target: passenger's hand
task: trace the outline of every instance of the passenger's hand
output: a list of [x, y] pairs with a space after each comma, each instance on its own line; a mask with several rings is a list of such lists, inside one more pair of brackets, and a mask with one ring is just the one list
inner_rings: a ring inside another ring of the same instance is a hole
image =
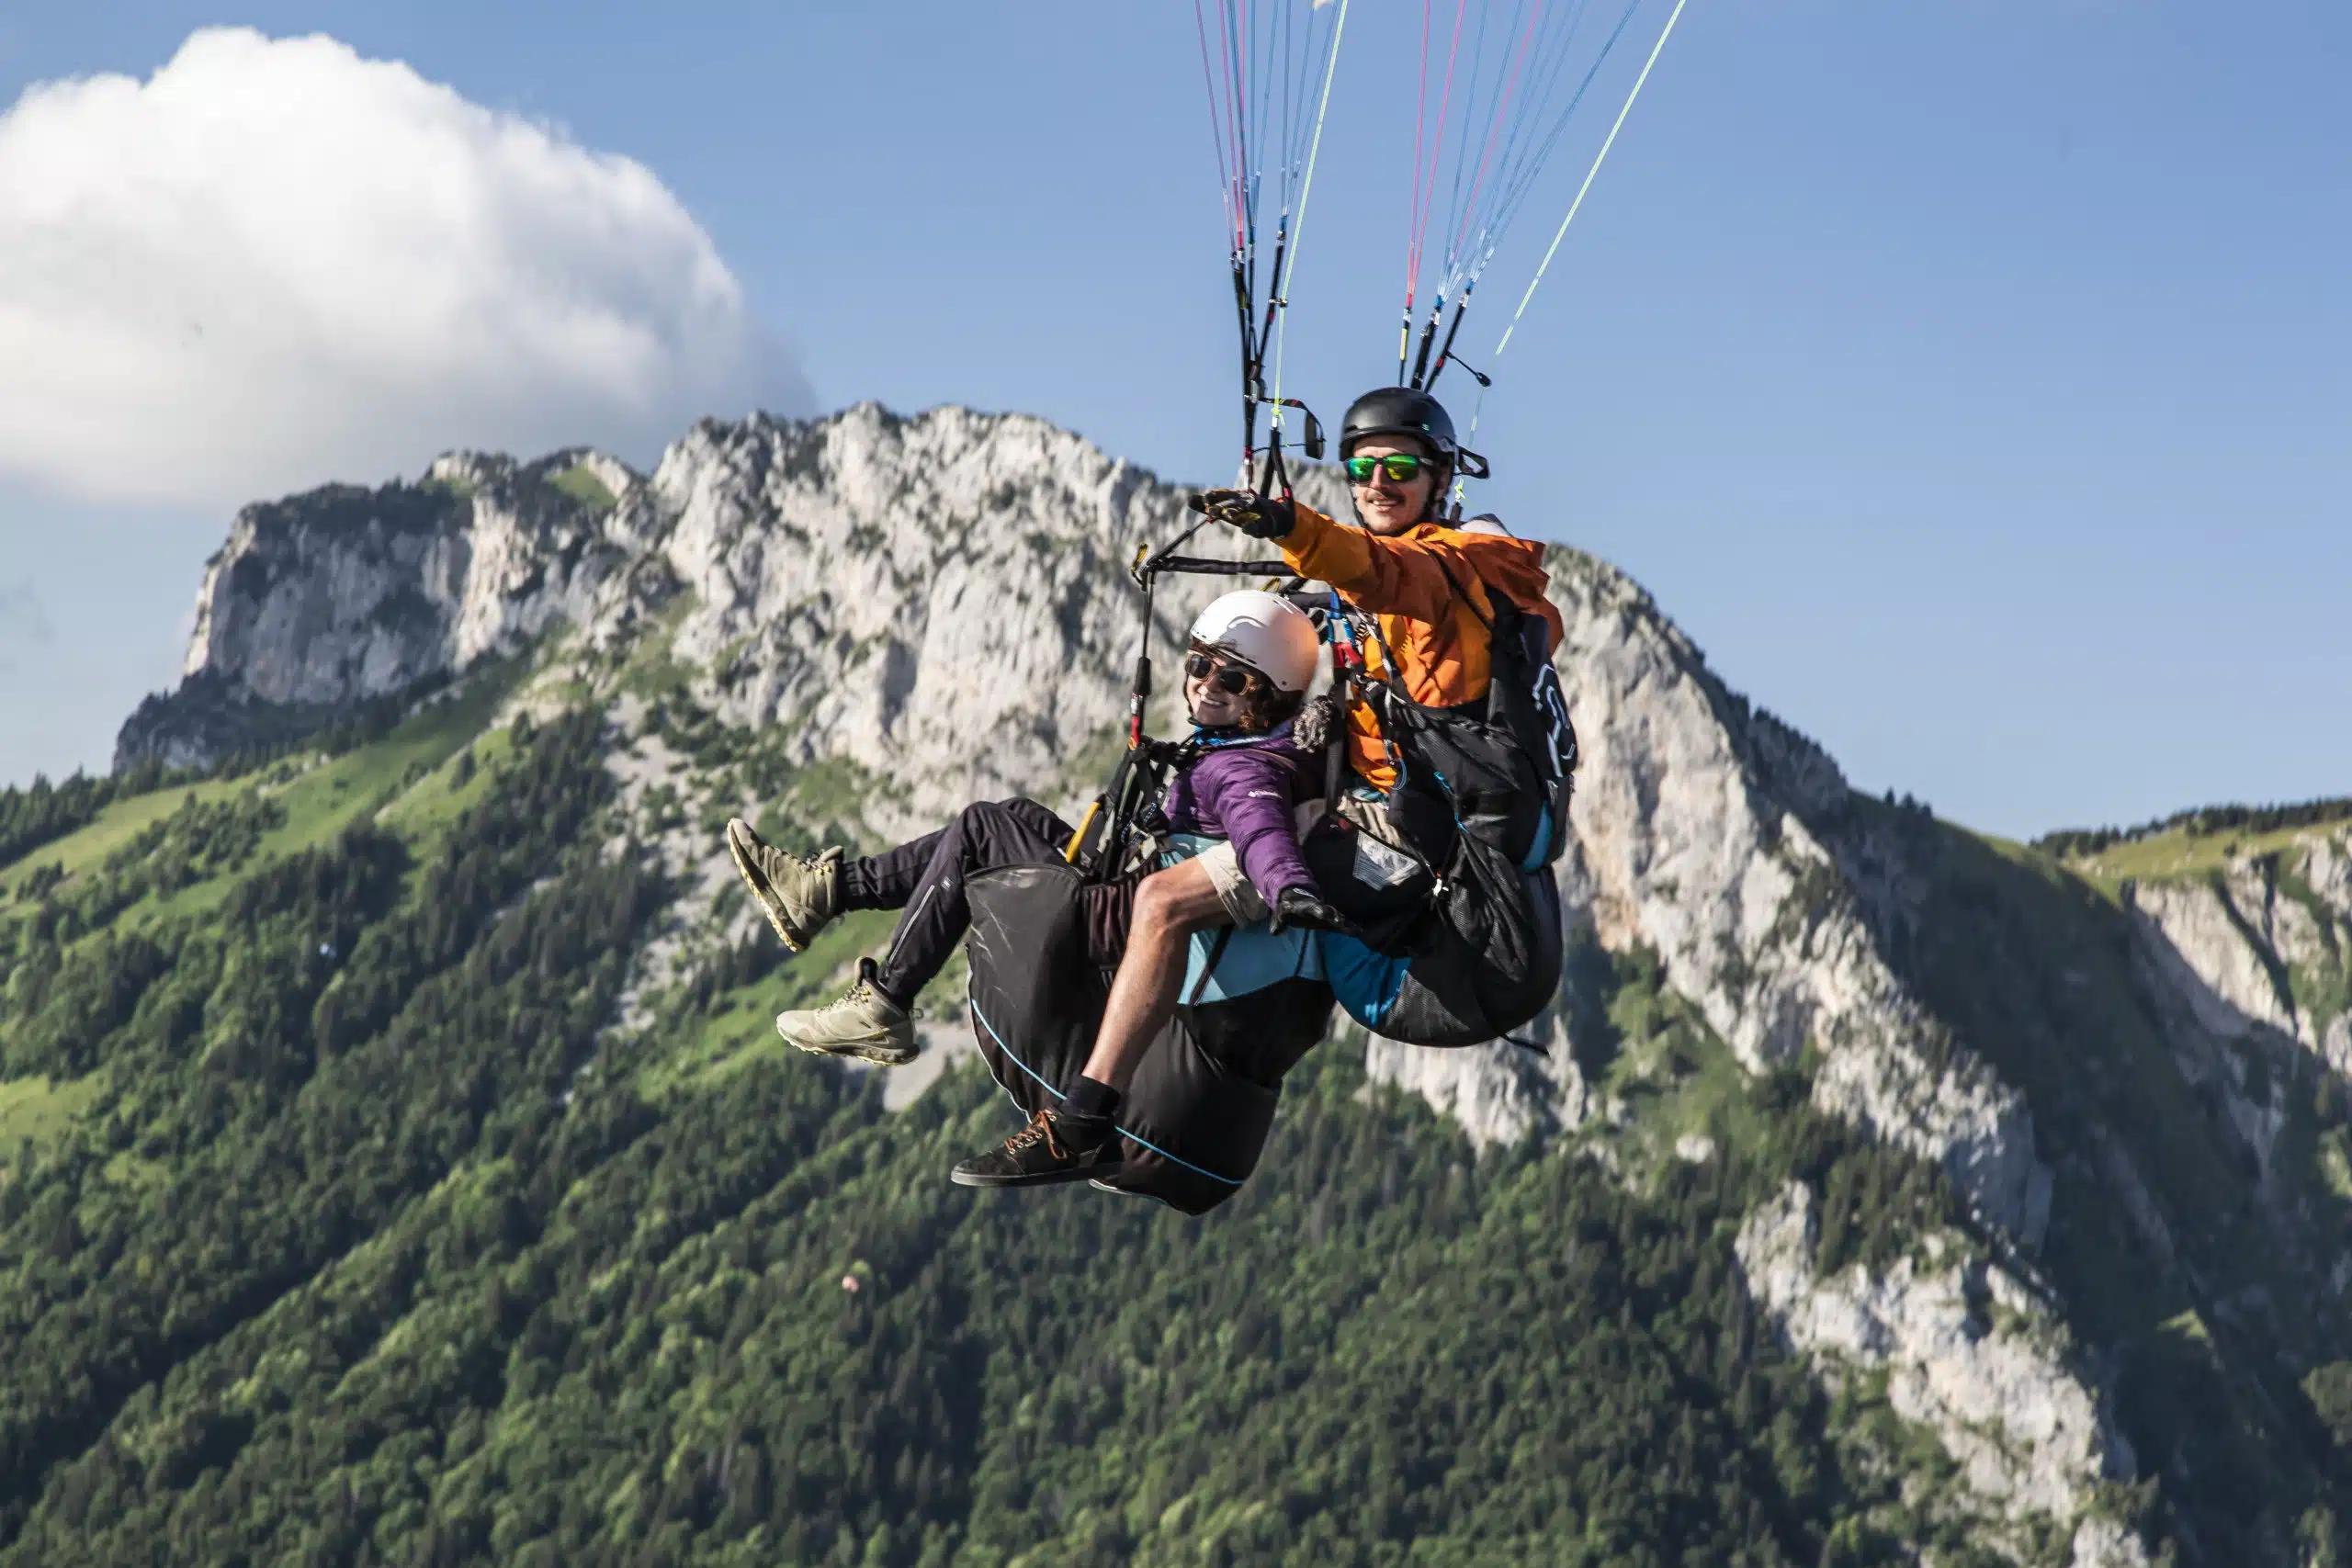
[[1257, 538], [1272, 540], [1286, 537], [1295, 527], [1296, 516], [1293, 502], [1286, 497], [1266, 497], [1248, 491], [1222, 489], [1193, 494], [1188, 502], [1190, 508]]
[[1302, 886], [1285, 888], [1278, 897], [1270, 913], [1270, 931], [1277, 934], [1290, 927], [1328, 931], [1346, 934], [1356, 934], [1359, 928], [1338, 909], [1324, 900], [1313, 888]]

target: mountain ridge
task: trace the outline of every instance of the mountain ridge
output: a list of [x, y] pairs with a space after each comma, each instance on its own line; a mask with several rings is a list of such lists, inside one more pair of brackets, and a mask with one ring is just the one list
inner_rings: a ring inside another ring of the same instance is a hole
[[[1852, 790], [1826, 751], [1728, 689], [1639, 585], [1594, 558], [1552, 546], [1553, 595], [1569, 629], [1559, 660], [1587, 756], [1561, 881], [1576, 939], [1559, 1004], [1530, 1032], [1541, 1055], [1499, 1045], [1443, 1054], [1363, 1040], [1367, 1080], [1418, 1094], [1487, 1150], [1544, 1148], [1640, 1187], [1736, 1162], [1757, 1105], [1786, 1095], [1949, 1186], [1951, 1209], [1885, 1257], [1849, 1258], [1845, 1227], [1903, 1210], [1794, 1173], [1740, 1217], [1736, 1251], [1762, 1318], [1844, 1398], [1878, 1398], [1956, 1468], [1928, 1495], [1996, 1555], [2025, 1562], [2276, 1561], [2323, 1515], [2339, 1460], [2325, 1447], [2231, 1537], [2199, 1435], [2148, 1411], [2142, 1386], [2214, 1384], [2248, 1407], [2318, 1409], [2297, 1380], [2343, 1362], [2347, 1348], [2327, 1314], [2278, 1306], [2290, 1280], [2333, 1303], [2347, 1282], [2327, 1260], [2344, 1127], [2303, 1107], [2346, 1069], [2341, 962], [2352, 931], [2345, 836], [2321, 822], [2211, 875], [2101, 882], [2094, 859], [2005, 847]], [[468, 751], [585, 705], [602, 716], [597, 752], [611, 790], [605, 855], [650, 869], [670, 890], [630, 942], [608, 1032], [657, 1032], [667, 998], [758, 967], [762, 930], [711, 851], [713, 819], [780, 811], [786, 830], [868, 843], [927, 828], [965, 798], [1024, 791], [1068, 807], [1091, 787], [1116, 744], [1136, 618], [1121, 573], [1136, 543], [1174, 532], [1182, 492], [1037, 419], [948, 410], [905, 417], [866, 404], [824, 420], [700, 423], [645, 477], [577, 448], [530, 462], [453, 454], [413, 486], [331, 491], [244, 510], [208, 571], [182, 686], [127, 722], [118, 760], [198, 763], [296, 739], [307, 725], [440, 684], [459, 698], [496, 671], [512, 683]], [[2167, 1322], [2099, 1299], [2113, 1248], [2199, 1321], [2211, 1371], [2175, 1371]], [[2117, 1105], [2104, 1060], [2116, 1053], [2164, 1103], [2162, 1117]], [[1163, 639], [1211, 585], [1192, 584], [1159, 607]], [[2210, 1216], [2242, 1202], [2252, 1239], [2220, 1235]], [[2277, 1450], [2281, 1414], [2245, 1428]], [[2185, 1158], [2211, 1193], [2167, 1179]], [[934, 1060], [952, 1054], [955, 1028], [933, 1025]]]

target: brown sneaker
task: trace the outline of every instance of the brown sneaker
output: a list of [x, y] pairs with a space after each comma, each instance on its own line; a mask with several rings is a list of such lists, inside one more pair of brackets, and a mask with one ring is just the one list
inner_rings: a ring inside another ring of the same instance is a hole
[[950, 1174], [954, 1184], [976, 1187], [1015, 1187], [1057, 1184], [1090, 1179], [1116, 1170], [1123, 1162], [1122, 1145], [1112, 1116], [1079, 1116], [1051, 1106], [1035, 1113], [1026, 1126], [991, 1151], [959, 1163]]
[[798, 953], [840, 912], [839, 872], [843, 851], [837, 847], [828, 848], [813, 859], [788, 854], [768, 844], [741, 818], [729, 819], [725, 832], [730, 855], [743, 879], [763, 908], [771, 925], [787, 947]]

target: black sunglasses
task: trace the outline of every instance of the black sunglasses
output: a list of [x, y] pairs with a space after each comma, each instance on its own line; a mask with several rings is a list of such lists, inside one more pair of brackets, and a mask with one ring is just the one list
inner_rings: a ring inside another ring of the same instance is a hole
[[1210, 680], [1216, 688], [1228, 694], [1238, 695], [1247, 692], [1262, 678], [1256, 671], [1225, 662], [1209, 654], [1194, 650], [1186, 659], [1185, 669], [1188, 678]]
[[1396, 453], [1380, 456], [1351, 457], [1345, 459], [1344, 466], [1351, 480], [1359, 484], [1371, 482], [1376, 471], [1384, 471], [1391, 482], [1407, 483], [1426, 469], [1434, 469], [1436, 464], [1430, 459], [1408, 453]]

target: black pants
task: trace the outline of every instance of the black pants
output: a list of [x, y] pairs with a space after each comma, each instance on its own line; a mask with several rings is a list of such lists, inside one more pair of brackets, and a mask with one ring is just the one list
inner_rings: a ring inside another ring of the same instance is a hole
[[878, 855], [844, 862], [841, 875], [843, 906], [849, 909], [903, 909], [890, 949], [878, 964], [876, 979], [885, 995], [908, 1005], [945, 964], [970, 923], [965, 879], [981, 870], [1060, 859], [1074, 830], [1042, 804], [1024, 798], [969, 805], [947, 827]]

